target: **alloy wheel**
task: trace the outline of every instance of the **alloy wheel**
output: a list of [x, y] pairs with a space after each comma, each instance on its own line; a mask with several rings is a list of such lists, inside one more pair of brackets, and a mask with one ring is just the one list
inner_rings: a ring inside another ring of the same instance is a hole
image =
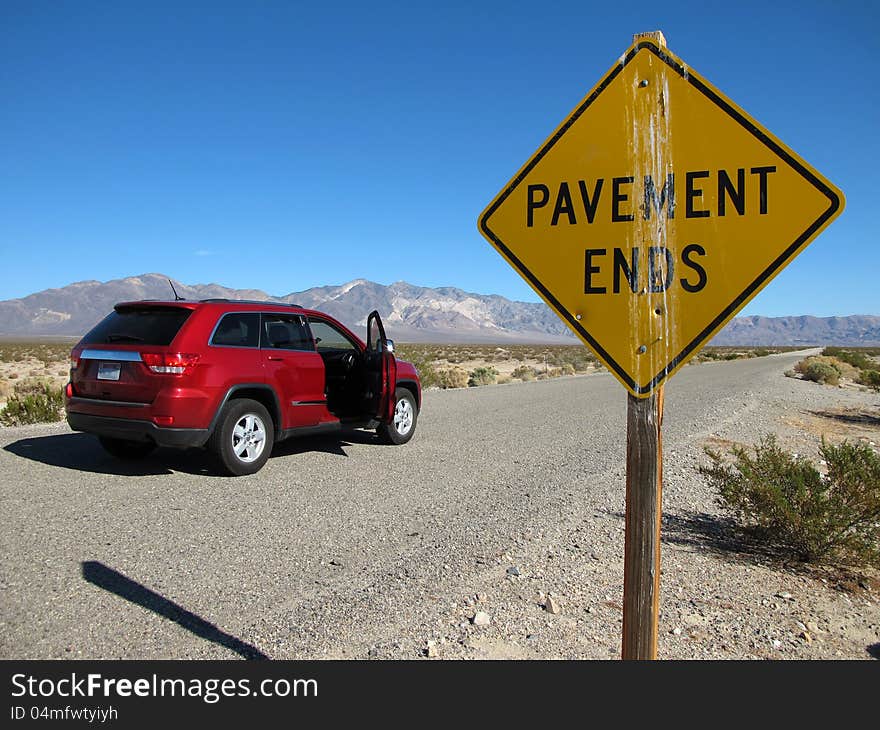
[[258, 459], [264, 450], [266, 443], [266, 428], [260, 417], [253, 414], [245, 414], [237, 422], [232, 432], [232, 448], [237, 458], [242, 462], [249, 463]]
[[395, 408], [393, 421], [395, 429], [402, 436], [407, 434], [413, 426], [413, 407], [407, 398], [401, 398], [397, 403]]

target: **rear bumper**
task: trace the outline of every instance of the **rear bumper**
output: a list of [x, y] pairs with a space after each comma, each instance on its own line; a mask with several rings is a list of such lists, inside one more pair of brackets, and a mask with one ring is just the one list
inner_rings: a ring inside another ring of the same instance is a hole
[[125, 419], [71, 412], [67, 413], [67, 421], [72, 430], [95, 434], [95, 435], [134, 441], [152, 441], [158, 445], [177, 448], [200, 447], [206, 443], [210, 435], [209, 429], [173, 428], [158, 427], [150, 421]]

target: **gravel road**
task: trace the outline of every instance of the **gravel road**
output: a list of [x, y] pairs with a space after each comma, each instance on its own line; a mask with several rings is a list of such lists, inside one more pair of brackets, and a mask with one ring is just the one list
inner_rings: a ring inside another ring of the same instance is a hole
[[[458, 390], [426, 392], [417, 434], [406, 447], [386, 447], [364, 432], [282, 443], [260, 474], [236, 479], [213, 476], [203, 453], [163, 451], [132, 468], [106, 456], [92, 437], [73, 433], [64, 425], [0, 429], [0, 496], [4, 525], [0, 539], [0, 655], [4, 658], [422, 658], [611, 658], [619, 655], [623, 566], [625, 393], [610, 375], [604, 374]], [[813, 455], [822, 432], [849, 426], [827, 415], [833, 409], [875, 409], [877, 394], [821, 386], [782, 376], [804, 353], [686, 367], [666, 388], [661, 658], [865, 658], [880, 654], [880, 591], [876, 582], [786, 567], [731, 547], [710, 491], [696, 470], [705, 443], [751, 442], [766, 432], [776, 432], [785, 446]], [[853, 436], [880, 442], [877, 418], [853, 424]]]

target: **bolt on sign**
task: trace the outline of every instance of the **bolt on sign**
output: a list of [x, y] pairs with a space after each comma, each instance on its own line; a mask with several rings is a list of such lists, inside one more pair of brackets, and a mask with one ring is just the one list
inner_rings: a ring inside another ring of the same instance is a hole
[[672, 53], [653, 40], [638, 39], [508, 183], [480, 216], [478, 229], [634, 396], [645, 398], [674, 373], [711, 338], [843, 210], [844, 195], [812, 167]]

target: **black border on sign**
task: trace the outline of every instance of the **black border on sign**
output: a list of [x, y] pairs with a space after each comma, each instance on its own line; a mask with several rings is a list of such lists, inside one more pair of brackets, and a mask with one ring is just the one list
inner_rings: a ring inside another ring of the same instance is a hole
[[[761, 129], [684, 67], [681, 63], [649, 41], [643, 41], [629, 50], [622, 63], [617, 64], [603, 81], [583, 102], [513, 180], [480, 219], [480, 229], [503, 253], [569, 324], [600, 356], [636, 394], [648, 394], [722, 323], [732, 314], [762, 285], [777, 272], [796, 251], [806, 241], [840, 208], [840, 197], [829, 187]], [[756, 279], [645, 386], [638, 385], [546, 288], [497, 236], [488, 226], [489, 219], [537, 164], [619, 74], [641, 49], [649, 50], [706, 97], [727, 113], [745, 129], [769, 148], [830, 200], [830, 207], [786, 248]]]

